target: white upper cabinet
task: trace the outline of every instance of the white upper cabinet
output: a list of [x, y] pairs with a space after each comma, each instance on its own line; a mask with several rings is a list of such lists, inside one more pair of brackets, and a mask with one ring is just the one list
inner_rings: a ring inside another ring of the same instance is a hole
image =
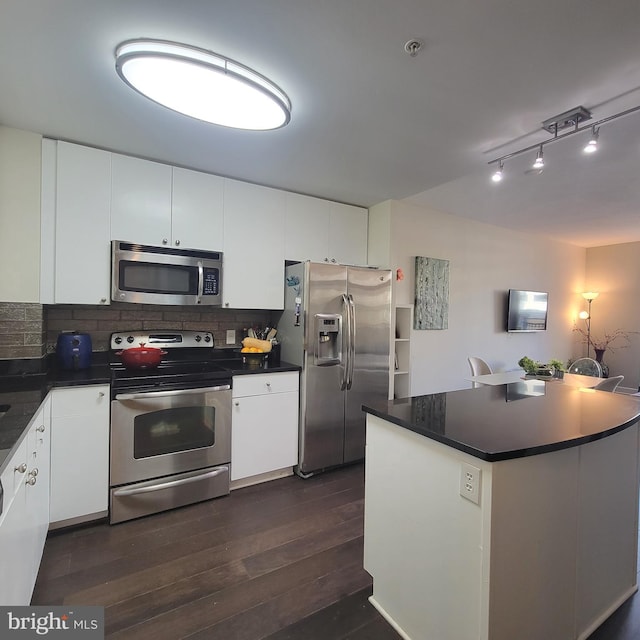
[[111, 212], [111, 239], [159, 246], [173, 244], [171, 234], [171, 194], [172, 166], [112, 153]]
[[286, 204], [285, 258], [291, 260], [325, 262], [366, 265], [367, 261], [367, 209], [333, 202], [318, 198], [291, 193], [286, 193]]
[[285, 192], [225, 178], [224, 185], [224, 251], [223, 274], [223, 301], [224, 307], [246, 309], [282, 309], [284, 304], [284, 237], [285, 215]]
[[292, 193], [286, 193], [285, 253], [285, 259], [299, 261], [310, 260], [319, 262], [329, 259], [329, 243], [331, 202], [313, 197]]
[[330, 236], [330, 257], [338, 263], [346, 264], [367, 265], [367, 244], [368, 210], [360, 207], [332, 202], [329, 228]]
[[182, 247], [219, 251], [223, 251], [223, 191], [224, 179], [218, 176], [175, 167], [173, 171], [171, 233], [174, 245]]
[[111, 202], [111, 239], [121, 240], [157, 246], [168, 246], [221, 251], [223, 244], [223, 214], [222, 209], [223, 181], [221, 177], [113, 153], [113, 168]]
[[105, 151], [57, 141], [57, 169], [55, 203], [55, 256], [54, 303], [99, 304], [108, 304], [110, 300], [110, 257], [109, 212], [111, 177], [111, 154]]

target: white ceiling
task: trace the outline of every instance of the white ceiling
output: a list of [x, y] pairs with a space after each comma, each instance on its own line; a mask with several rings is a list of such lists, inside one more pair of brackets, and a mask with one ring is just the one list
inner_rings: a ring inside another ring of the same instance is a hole
[[[507, 178], [499, 185], [490, 184], [488, 160], [549, 138], [540, 122], [581, 104], [592, 110], [595, 121], [640, 104], [640, 1], [631, 0], [268, 0], [2, 0], [0, 7], [0, 124], [39, 132], [46, 135], [307, 194], [369, 207], [386, 199], [405, 199], [499, 225], [543, 234], [584, 246], [640, 241], [640, 112], [601, 126], [601, 151], [592, 157], [581, 156], [582, 133], [544, 147], [547, 167], [541, 175], [525, 173], [535, 154], [506, 163]], [[155, 104], [128, 88], [114, 72], [114, 48], [121, 42], [138, 36], [188, 43], [226, 55], [268, 76], [288, 94], [293, 104], [291, 124], [272, 132], [235, 131], [188, 119]], [[413, 37], [425, 41], [424, 49], [414, 58], [404, 52], [404, 43]]]

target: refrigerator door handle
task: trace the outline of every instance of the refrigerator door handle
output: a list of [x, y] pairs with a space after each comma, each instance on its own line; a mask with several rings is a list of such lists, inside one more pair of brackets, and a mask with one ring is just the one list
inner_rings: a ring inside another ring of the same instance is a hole
[[353, 296], [349, 293], [348, 297], [349, 315], [349, 325], [348, 329], [349, 333], [349, 354], [347, 362], [348, 365], [347, 370], [347, 390], [351, 389], [353, 381], [353, 377], [355, 358], [356, 321], [356, 314]]
[[344, 366], [342, 369], [342, 373], [340, 385], [340, 389], [343, 391], [347, 389], [349, 364], [351, 355], [350, 346], [351, 327], [349, 302], [346, 294], [342, 294], [344, 323], [347, 328], [343, 327], [343, 352]]

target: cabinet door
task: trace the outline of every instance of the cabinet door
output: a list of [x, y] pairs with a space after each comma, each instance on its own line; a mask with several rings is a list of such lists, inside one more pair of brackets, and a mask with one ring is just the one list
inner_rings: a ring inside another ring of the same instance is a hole
[[55, 269], [54, 298], [56, 303], [87, 304], [108, 304], [110, 300], [110, 258], [109, 213], [111, 170], [111, 154], [104, 151], [58, 141], [55, 218]]
[[29, 605], [33, 586], [31, 579], [32, 536], [30, 534], [26, 497], [26, 488], [25, 481], [27, 477], [26, 467], [28, 445], [26, 437], [7, 463], [2, 478], [4, 494], [3, 499], [3, 511], [0, 517], [0, 566], [2, 570], [0, 585], [0, 604], [5, 605]]
[[161, 246], [171, 244], [171, 198], [172, 168], [168, 165], [112, 153], [111, 222], [111, 239]]
[[342, 264], [367, 265], [367, 243], [368, 221], [368, 211], [363, 208], [337, 203], [331, 203], [331, 210], [329, 244], [329, 251], [331, 258]]
[[26, 487], [23, 474], [22, 481], [14, 498], [10, 505], [5, 505], [0, 521], [0, 567], [2, 567], [2, 578], [0, 582], [0, 603], [5, 606], [10, 605], [29, 605], [34, 585], [31, 581], [31, 552], [27, 513], [26, 494]]
[[30, 563], [24, 570], [29, 572], [32, 586], [35, 584], [46, 539], [49, 523], [50, 458], [50, 399], [48, 396], [34, 417], [27, 438], [28, 443], [27, 476], [25, 480], [26, 502], [28, 517], [28, 530], [30, 553]]
[[284, 302], [284, 248], [285, 192], [241, 182], [225, 179], [224, 186], [224, 242], [223, 297], [225, 307], [247, 309], [282, 309]]
[[265, 395], [241, 397], [233, 399], [232, 435], [231, 481], [294, 466], [298, 463], [298, 392], [287, 392]]
[[223, 251], [223, 178], [216, 176], [180, 168], [173, 168], [172, 209], [172, 239], [174, 246], [217, 251]]
[[55, 523], [95, 515], [105, 515], [108, 507], [109, 421], [109, 385], [93, 385], [86, 387], [56, 389], [52, 390], [51, 425], [51, 455], [50, 522]]
[[329, 242], [331, 207], [331, 202], [321, 199], [287, 192], [286, 196], [285, 247], [285, 259], [290, 260], [302, 261], [309, 260], [321, 262], [330, 259], [329, 252]]

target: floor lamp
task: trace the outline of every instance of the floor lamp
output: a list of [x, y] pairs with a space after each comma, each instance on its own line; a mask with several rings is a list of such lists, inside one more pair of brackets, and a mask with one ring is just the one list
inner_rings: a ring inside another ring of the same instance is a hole
[[584, 311], [579, 314], [579, 317], [585, 320], [587, 328], [587, 357], [589, 357], [590, 351], [590, 346], [591, 312], [591, 305], [593, 300], [598, 297], [599, 293], [597, 292], [583, 292], [582, 295], [584, 299], [588, 301], [588, 311], [586, 312]]

